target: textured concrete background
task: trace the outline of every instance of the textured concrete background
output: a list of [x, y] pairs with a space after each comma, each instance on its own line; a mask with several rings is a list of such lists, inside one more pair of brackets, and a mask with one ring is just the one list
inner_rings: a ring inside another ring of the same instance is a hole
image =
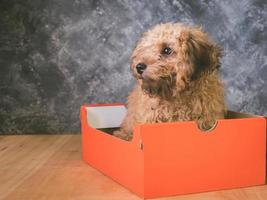
[[223, 47], [225, 54], [222, 61], [222, 75], [226, 88], [228, 107], [233, 110], [258, 114], [267, 115], [267, 42], [267, 6], [266, 0], [242, 0], [238, 1], [224, 0], [200, 0], [196, 1], [182, 0], [139, 0], [135, 1], [125, 0], [108, 1], [98, 0], [0, 0], [0, 133], [6, 134], [13, 133], [45, 133], [78, 132], [80, 128], [79, 117], [79, 108], [82, 103], [98, 103], [125, 102], [126, 97], [134, 84], [129, 68], [129, 58], [134, 45], [141, 33], [157, 23], [180, 21], [192, 25], [202, 25], [205, 31], [209, 32], [211, 37]]

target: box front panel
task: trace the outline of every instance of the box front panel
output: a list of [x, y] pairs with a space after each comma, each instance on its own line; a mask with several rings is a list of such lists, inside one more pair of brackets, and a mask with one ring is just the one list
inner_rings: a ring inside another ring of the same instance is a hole
[[145, 175], [145, 197], [149, 198], [170, 195], [182, 194], [224, 189], [228, 188], [243, 187], [255, 185], [264, 184], [265, 180], [266, 134], [266, 122], [264, 118], [250, 118], [246, 119], [226, 120], [219, 120], [216, 128], [210, 132], [203, 132], [199, 130], [194, 122], [185, 122], [161, 124], [149, 125], [144, 125], [140, 128], [143, 142]]

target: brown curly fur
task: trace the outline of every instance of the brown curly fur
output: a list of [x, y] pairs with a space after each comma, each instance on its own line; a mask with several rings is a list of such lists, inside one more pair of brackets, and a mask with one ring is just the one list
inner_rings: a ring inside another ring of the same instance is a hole
[[[127, 104], [128, 108], [126, 116], [121, 126], [120, 130], [115, 132], [114, 135], [124, 139], [131, 139], [133, 128], [135, 124], [181, 121], [196, 121], [201, 129], [207, 130], [213, 126], [217, 119], [223, 118], [226, 110], [224, 99], [224, 89], [219, 77], [218, 70], [220, 63], [221, 52], [217, 45], [210, 41], [207, 36], [200, 28], [192, 27], [188, 27], [180, 23], [168, 23], [158, 25], [143, 34], [132, 54], [131, 69], [135, 78], [137, 79], [137, 84], [129, 96]], [[136, 66], [139, 63], [145, 63], [147, 67], [141, 76], [137, 73]], [[162, 49], [168, 47], [172, 49], [172, 53], [169, 55], [162, 54]]]

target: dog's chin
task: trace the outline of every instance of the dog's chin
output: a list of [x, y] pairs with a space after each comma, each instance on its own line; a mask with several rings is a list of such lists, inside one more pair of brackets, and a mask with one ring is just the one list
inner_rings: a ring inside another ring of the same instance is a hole
[[146, 93], [151, 96], [157, 96], [155, 95], [159, 94], [159, 87], [156, 81], [146, 79], [142, 78], [141, 85], [142, 90]]
[[146, 78], [142, 78], [141, 85], [142, 90], [151, 97], [158, 97], [162, 99], [169, 100], [172, 98], [173, 94], [173, 86], [167, 81], [163, 79], [157, 80], [150, 79]]

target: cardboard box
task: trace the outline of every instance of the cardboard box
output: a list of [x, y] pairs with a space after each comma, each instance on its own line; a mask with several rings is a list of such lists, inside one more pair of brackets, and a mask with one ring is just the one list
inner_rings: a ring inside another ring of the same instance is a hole
[[185, 122], [180, 122], [136, 125], [134, 129], [133, 141], [124, 141], [97, 129], [102, 128], [107, 128], [118, 127], [124, 117], [126, 110], [124, 106], [120, 104], [114, 105], [85, 105], [81, 107], [82, 137], [82, 151], [84, 161], [138, 195], [143, 198], [151, 198], [208, 191], [234, 188], [260, 185], [265, 183], [266, 139], [266, 119], [263, 117], [228, 111], [228, 119], [218, 120], [216, 127], [213, 130], [206, 132], [199, 130], [195, 122], [191, 121]]

